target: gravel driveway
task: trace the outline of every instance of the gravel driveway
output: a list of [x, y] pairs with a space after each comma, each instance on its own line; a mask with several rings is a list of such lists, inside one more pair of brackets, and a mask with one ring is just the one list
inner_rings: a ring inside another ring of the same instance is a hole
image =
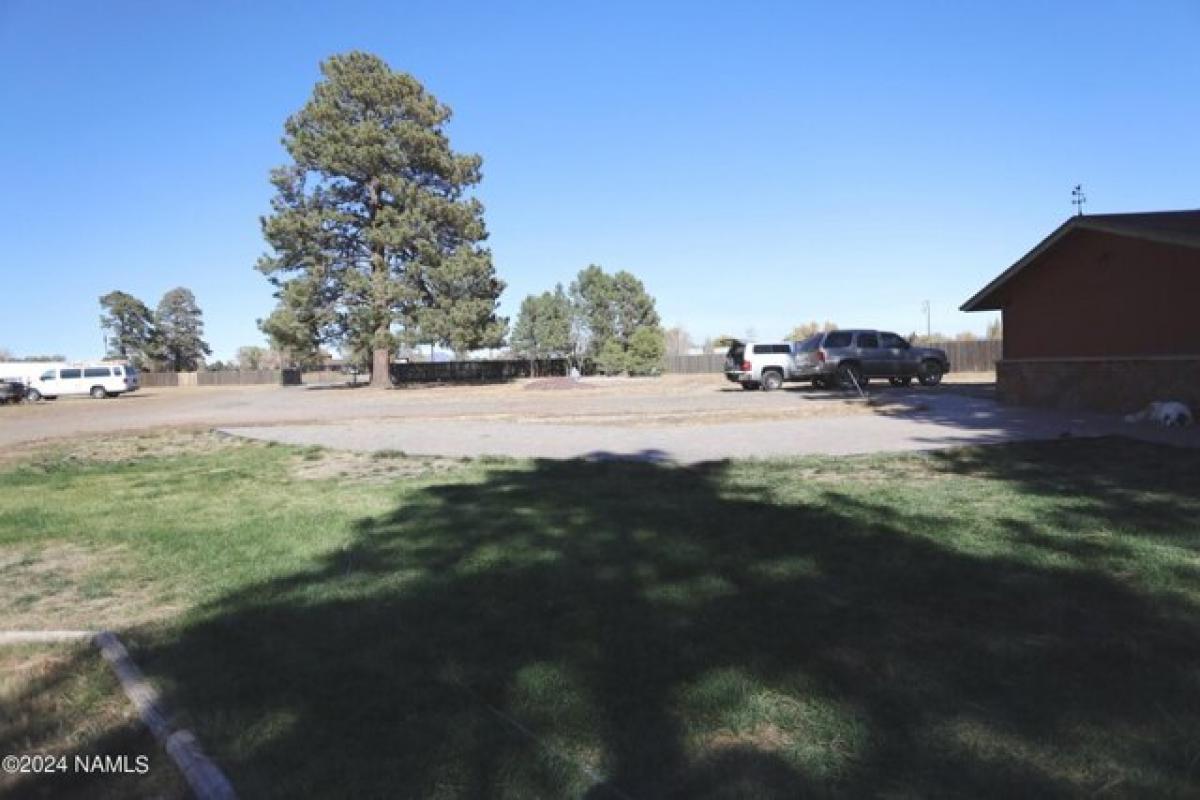
[[565, 424], [549, 421], [436, 421], [362, 420], [327, 424], [230, 427], [222, 429], [229, 434], [285, 443], [362, 451], [400, 451], [408, 454], [462, 457], [503, 456], [561, 459], [581, 457], [637, 459], [692, 463], [730, 458], [771, 457], [811, 454], [837, 455], [893, 451], [910, 451], [1024, 440], [1052, 439], [1068, 436], [1134, 435], [1155, 440], [1199, 444], [1195, 431], [1179, 432], [1127, 425], [1110, 415], [1060, 412], [1006, 407], [987, 397], [943, 387], [940, 391], [889, 392], [889, 405], [869, 413], [763, 421], [731, 421], [700, 426], [658, 425], [616, 427], [607, 425]]
[[459, 456], [496, 455], [556, 458], [603, 456], [666, 459], [683, 463], [735, 457], [904, 451], [1003, 441], [1117, 433], [1167, 441], [1195, 443], [1200, 430], [1181, 432], [1126, 425], [1113, 416], [1077, 414], [1003, 407], [993, 402], [990, 383], [950, 384], [931, 390], [871, 386], [871, 395], [882, 407], [793, 386], [778, 392], [744, 392], [718, 375], [674, 375], [656, 379], [589, 379], [569, 391], [540, 391], [537, 382], [399, 390], [317, 390], [271, 387], [223, 387], [183, 389], [149, 389], [112, 400], [66, 400], [0, 408], [0, 447], [38, 448], [43, 440], [165, 429], [218, 429], [246, 437], [365, 451], [393, 450], [416, 454]]

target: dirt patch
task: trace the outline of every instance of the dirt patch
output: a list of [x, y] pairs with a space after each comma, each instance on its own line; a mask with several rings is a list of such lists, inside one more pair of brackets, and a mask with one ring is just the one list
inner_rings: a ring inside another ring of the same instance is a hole
[[525, 390], [548, 391], [591, 389], [598, 388], [594, 385], [583, 380], [577, 380], [567, 377], [553, 377], [549, 378], [538, 379], [527, 382], [524, 386]]
[[736, 732], [725, 729], [720, 730], [705, 738], [700, 746], [703, 751], [712, 752], [737, 748], [750, 748], [765, 752], [774, 752], [786, 750], [793, 742], [792, 737], [782, 729], [771, 723], [760, 723], [747, 730]]
[[434, 456], [409, 456], [401, 452], [387, 450], [369, 453], [313, 447], [307, 448], [293, 458], [291, 464], [291, 473], [301, 480], [338, 480], [344, 482], [374, 484], [383, 484], [403, 479], [423, 478], [443, 475], [463, 468], [464, 460]]
[[6, 599], [0, 609], [0, 629], [16, 630], [67, 629], [96, 630], [110, 628], [122, 628], [170, 616], [180, 609], [123, 576], [124, 549], [120, 548], [97, 550], [64, 543], [50, 543], [36, 548], [8, 548], [0, 552], [0, 596]]
[[525, 421], [559, 425], [591, 425], [621, 427], [726, 425], [732, 423], [778, 421], [869, 414], [874, 412], [873, 408], [859, 401], [835, 399], [821, 402], [787, 407], [747, 408], [732, 412], [726, 410], [712, 411], [647, 412], [622, 414], [552, 415], [528, 415]]

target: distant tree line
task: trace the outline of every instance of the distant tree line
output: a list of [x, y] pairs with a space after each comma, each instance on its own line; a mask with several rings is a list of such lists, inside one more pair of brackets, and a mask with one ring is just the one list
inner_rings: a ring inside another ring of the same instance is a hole
[[625, 270], [610, 275], [597, 265], [590, 265], [579, 273], [566, 292], [560, 283], [554, 290], [527, 296], [522, 303], [511, 337], [511, 348], [514, 353], [532, 360], [550, 357], [565, 357], [580, 365], [591, 365], [604, 374], [648, 375], [660, 371], [665, 350], [665, 338], [654, 301], [638, 278]]
[[0, 347], [0, 362], [59, 362], [66, 361], [66, 356], [61, 354], [39, 355], [32, 355], [20, 357], [15, 356], [12, 351], [6, 348]]
[[99, 298], [102, 314], [99, 322], [106, 333], [108, 349], [106, 357], [124, 359], [141, 370], [192, 371], [203, 367], [206, 356], [212, 351], [204, 339], [202, 313], [192, 292], [183, 286], [165, 292], [153, 313], [143, 301], [123, 291], [113, 291]]

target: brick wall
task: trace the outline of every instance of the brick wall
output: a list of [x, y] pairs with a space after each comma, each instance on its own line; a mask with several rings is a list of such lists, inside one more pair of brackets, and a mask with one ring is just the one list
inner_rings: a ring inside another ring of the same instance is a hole
[[1153, 400], [1175, 400], [1184, 402], [1195, 412], [1200, 410], [1200, 356], [1002, 360], [997, 363], [997, 391], [1001, 401], [1012, 404], [1075, 410], [1088, 410], [1127, 413], [1140, 409]]

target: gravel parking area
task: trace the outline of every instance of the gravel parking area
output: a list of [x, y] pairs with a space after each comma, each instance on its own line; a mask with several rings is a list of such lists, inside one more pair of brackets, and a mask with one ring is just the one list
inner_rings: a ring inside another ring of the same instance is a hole
[[[553, 419], [436, 421], [371, 420], [311, 425], [224, 428], [227, 433], [256, 439], [370, 452], [397, 451], [412, 455], [533, 457], [538, 458], [620, 458], [693, 463], [729, 458], [776, 457], [810, 454], [838, 455], [893, 451], [910, 451], [1024, 440], [1125, 433], [1110, 416], [1071, 414], [1004, 407], [988, 398], [946, 388], [933, 391], [880, 392], [883, 406], [856, 405], [860, 412], [802, 418], [741, 421], [736, 414], [723, 423], [700, 426], [657, 424], [626, 426], [568, 423]], [[803, 397], [809, 403], [835, 403], [826, 398]]]
[[110, 400], [73, 399], [0, 407], [0, 446], [78, 435], [164, 428], [196, 428], [312, 424], [355, 421], [538, 421], [569, 424], [585, 423], [616, 427], [641, 424], [718, 424], [734, 418], [768, 420], [863, 413], [862, 405], [825, 396], [822, 403], [812, 403], [808, 393], [793, 389], [774, 393], [746, 392], [717, 375], [679, 375], [653, 379], [589, 378], [582, 382], [583, 390], [534, 391], [537, 380], [478, 386], [444, 386], [391, 390], [257, 386], [247, 387], [149, 388]]
[[989, 382], [958, 381], [935, 389], [872, 387], [872, 403], [798, 386], [771, 393], [743, 391], [717, 375], [676, 376], [653, 379], [587, 379], [576, 389], [532, 381], [482, 386], [451, 386], [397, 390], [246, 387], [147, 390], [111, 401], [68, 400], [0, 409], [0, 445], [26, 450], [48, 439], [158, 429], [214, 429], [249, 438], [368, 452], [388, 451], [456, 457], [497, 456], [553, 458], [612, 457], [693, 462], [729, 458], [919, 450], [1016, 440], [1118, 434], [1196, 446], [1198, 431], [1166, 431], [1147, 426], [1131, 426], [1110, 415], [1078, 414], [1006, 407], [995, 403]]

